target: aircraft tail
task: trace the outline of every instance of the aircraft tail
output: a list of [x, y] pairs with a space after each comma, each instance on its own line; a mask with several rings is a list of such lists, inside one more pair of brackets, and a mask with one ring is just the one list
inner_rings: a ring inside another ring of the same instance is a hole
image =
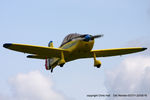
[[53, 47], [53, 41], [51, 41], [48, 43], [48, 47]]
[[46, 70], [50, 70], [51, 68], [50, 64], [50, 60], [51, 59], [47, 58], [45, 60], [45, 66]]
[[[50, 70], [51, 68], [51, 59], [50, 58], [46, 58], [45, 61], [45, 66], [46, 70]], [[48, 47], [53, 47], [53, 41], [51, 41], [48, 43]]]

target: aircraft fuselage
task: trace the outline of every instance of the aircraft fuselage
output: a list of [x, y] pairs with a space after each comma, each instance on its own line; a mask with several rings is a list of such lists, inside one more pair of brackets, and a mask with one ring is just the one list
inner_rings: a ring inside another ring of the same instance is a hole
[[[89, 53], [92, 49], [94, 44], [94, 40], [87, 41], [77, 40], [73, 40], [67, 43], [61, 47], [59, 48], [66, 49], [71, 53], [68, 54], [64, 54], [65, 58], [65, 61], [68, 62], [76, 59], [83, 58], [87, 58], [87, 54], [89, 54]], [[57, 66], [60, 59], [61, 58], [52, 58], [50, 64], [50, 66]]]

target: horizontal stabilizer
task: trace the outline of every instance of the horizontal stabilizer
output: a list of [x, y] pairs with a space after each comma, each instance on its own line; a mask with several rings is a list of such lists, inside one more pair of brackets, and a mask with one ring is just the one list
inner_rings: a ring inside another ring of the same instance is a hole
[[28, 55], [27, 58], [31, 58], [40, 59], [46, 59], [47, 57], [46, 56], [34, 55]]

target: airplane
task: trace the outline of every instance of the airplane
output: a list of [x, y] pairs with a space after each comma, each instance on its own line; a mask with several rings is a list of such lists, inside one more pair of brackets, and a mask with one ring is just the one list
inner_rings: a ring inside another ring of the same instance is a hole
[[24, 44], [8, 43], [3, 44], [3, 47], [7, 48], [12, 50], [30, 54], [32, 55], [28, 55], [27, 58], [44, 59], [45, 59], [45, 66], [46, 70], [51, 70], [49, 71], [53, 72], [53, 70], [58, 64], [61, 68], [67, 62], [72, 61], [77, 59], [86, 58], [94, 58], [94, 66], [98, 68], [102, 67], [101, 66], [101, 64], [100, 60], [97, 60], [96, 57], [105, 57], [123, 55], [138, 52], [146, 50], [148, 48], [142, 47], [138, 47], [122, 48], [104, 49], [96, 50], [92, 50], [94, 44], [94, 40], [97, 38], [103, 37], [103, 34], [99, 35], [81, 34], [75, 33], [71, 33], [73, 34], [68, 34], [64, 39], [62, 43], [59, 48], [55, 48], [53, 45], [53, 41], [51, 41], [48, 43], [48, 47], [43, 46], [31, 45]]

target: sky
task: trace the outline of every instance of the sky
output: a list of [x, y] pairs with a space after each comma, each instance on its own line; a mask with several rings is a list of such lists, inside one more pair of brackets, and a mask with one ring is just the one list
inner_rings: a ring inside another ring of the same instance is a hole
[[[93, 49], [121, 48], [122, 47], [150, 47], [150, 1], [148, 0], [60, 0], [0, 0], [0, 52], [0, 64], [1, 68], [0, 73], [0, 99], [3, 100], [92, 100], [90, 99], [97, 100], [101, 99], [104, 100], [134, 100], [146, 100], [150, 99], [150, 73], [149, 75], [150, 67], [150, 54], [149, 50], [139, 53], [122, 56], [103, 58], [98, 58], [96, 59], [101, 60], [102, 64], [101, 68], [99, 69], [93, 67], [94, 62], [93, 59], [80, 59], [65, 64], [63, 68], [57, 67], [55, 68], [53, 73], [46, 71], [44, 66], [45, 60], [29, 59], [25, 57], [29, 54], [20, 53], [3, 48], [3, 43], [16, 43], [36, 45], [47, 46], [49, 41], [53, 41], [55, 47], [59, 47], [64, 37], [70, 33], [79, 33], [83, 34], [87, 33], [92, 35], [99, 34], [104, 34], [104, 38], [96, 39]], [[119, 93], [128, 94], [136, 94], [140, 93], [149, 95], [146, 97], [112, 97], [114, 93], [119, 94]], [[111, 97], [89, 97], [86, 95], [92, 95], [94, 94], [111, 94]]]

